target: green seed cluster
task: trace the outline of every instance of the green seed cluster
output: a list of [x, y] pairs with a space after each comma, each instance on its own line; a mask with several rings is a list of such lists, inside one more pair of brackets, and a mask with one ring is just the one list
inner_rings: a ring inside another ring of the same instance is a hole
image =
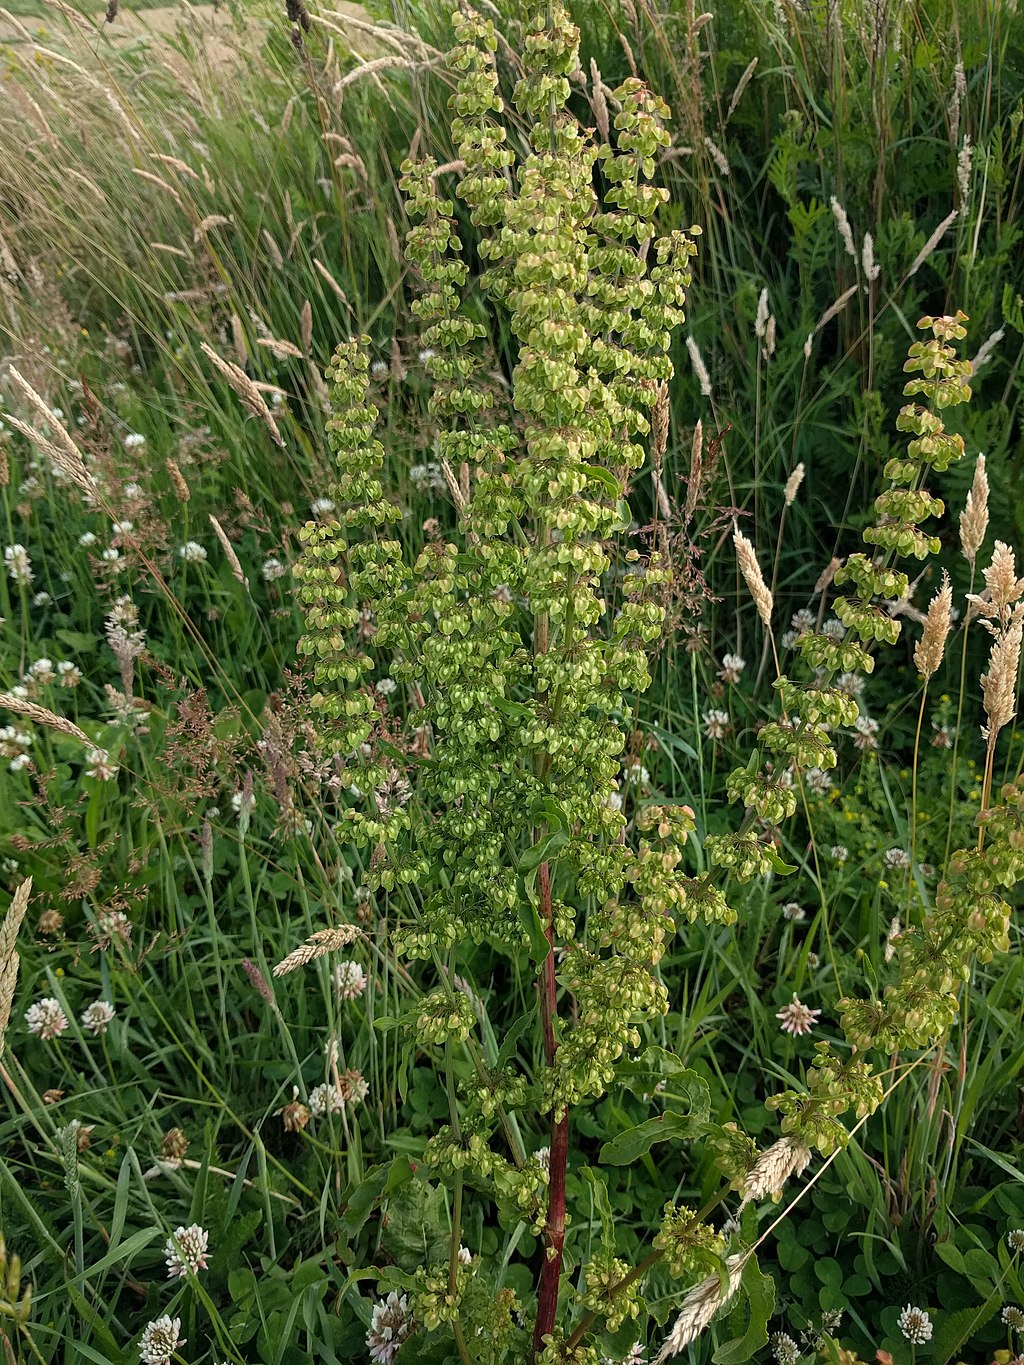
[[607, 1250], [594, 1252], [587, 1263], [583, 1289], [577, 1297], [581, 1307], [604, 1318], [607, 1331], [615, 1331], [624, 1322], [638, 1317], [642, 1306], [641, 1285], [638, 1281], [617, 1292], [611, 1292], [628, 1275], [631, 1266]]
[[660, 1228], [654, 1239], [654, 1246], [664, 1252], [666, 1267], [674, 1277], [681, 1279], [691, 1278], [698, 1281], [723, 1269], [727, 1249], [725, 1239], [705, 1224], [696, 1220], [693, 1210], [670, 1202], [665, 1207]]
[[[680, 850], [694, 824], [691, 810], [663, 808], [641, 817], [634, 841], [616, 804], [628, 695], [649, 687], [648, 647], [663, 631], [669, 565], [631, 550], [614, 617], [605, 598], [612, 538], [630, 525], [625, 485], [644, 460], [659, 387], [671, 379], [670, 334], [681, 324], [698, 229], [659, 234], [654, 222], [667, 193], [650, 182], [668, 141], [666, 105], [633, 77], [615, 90], [614, 145], [600, 145], [569, 110], [570, 74], [578, 68], [579, 34], [560, 3], [528, 16], [520, 42], [524, 69], [510, 96], [527, 137], [521, 154], [509, 147], [493, 25], [471, 10], [454, 16], [452, 127], [463, 171], [455, 189], [477, 231], [483, 274], [471, 280], [444, 171], [429, 159], [404, 163], [401, 182], [412, 224], [407, 236], [438, 451], [458, 511], [458, 536], [431, 540], [409, 566], [391, 532], [400, 510], [383, 496], [364, 348], [354, 340], [339, 346], [330, 370], [330, 439], [338, 470], [333, 515], [305, 528], [298, 576], [307, 625], [301, 650], [313, 660], [314, 704], [332, 750], [344, 759], [353, 797], [343, 835], [371, 846], [369, 889], [394, 892], [392, 946], [409, 957], [439, 960], [468, 939], [541, 955], [539, 944], [567, 945], [558, 990], [572, 998], [552, 1061], [521, 1076], [513, 1066], [496, 1075], [477, 1059], [475, 1080], [461, 1088], [460, 1138], [448, 1130], [431, 1141], [428, 1160], [446, 1173], [461, 1172], [491, 1191], [501, 1211], [540, 1227], [544, 1183], [536, 1163], [499, 1156], [489, 1138], [516, 1110], [532, 1106], [556, 1112], [605, 1092], [624, 1053], [639, 1043], [638, 1021], [665, 1013], [667, 992], [651, 973], [679, 919], [728, 923], [732, 914], [717, 892], [682, 875]], [[429, 739], [429, 758], [415, 769], [415, 804], [395, 796], [392, 771], [397, 719], [371, 686], [384, 667], [418, 704], [404, 719]], [[420, 1046], [474, 1046], [475, 1012], [466, 997], [439, 988], [409, 1012]], [[515, 348], [511, 387], [505, 392], [490, 376], [480, 295], [503, 316]]]

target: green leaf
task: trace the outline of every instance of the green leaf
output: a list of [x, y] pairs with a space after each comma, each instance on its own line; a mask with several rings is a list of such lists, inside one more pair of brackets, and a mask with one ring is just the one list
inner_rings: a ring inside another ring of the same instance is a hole
[[608, 1193], [607, 1183], [603, 1174], [588, 1166], [579, 1171], [582, 1178], [591, 1186], [595, 1205], [600, 1220], [602, 1246], [606, 1252], [613, 1253], [616, 1245], [615, 1224]]
[[529, 939], [529, 948], [531, 960], [538, 964], [545, 961], [551, 950], [543, 922], [530, 893], [533, 889], [521, 878], [520, 883], [522, 892], [517, 907], [519, 920]]
[[665, 1141], [687, 1141], [699, 1136], [706, 1120], [706, 1115], [684, 1115], [670, 1111], [623, 1132], [602, 1146], [599, 1159], [602, 1164], [626, 1165], [631, 1164], [647, 1153], [654, 1144]]
[[559, 828], [545, 836], [523, 853], [519, 863], [519, 871], [524, 875], [536, 869], [543, 863], [555, 856], [569, 841], [569, 834], [563, 829]]
[[[363, 1227], [375, 1205], [383, 1197], [391, 1172], [392, 1163], [371, 1167], [360, 1182], [346, 1190], [343, 1198], [347, 1199], [340, 1221], [347, 1234], [353, 1235]], [[403, 1161], [408, 1167], [408, 1160], [399, 1156], [395, 1161]]]
[[129, 1264], [136, 1253], [141, 1250], [161, 1234], [158, 1228], [151, 1227], [137, 1231], [111, 1249], [99, 1260], [82, 1272], [73, 1282], [85, 1282], [111, 1267], [122, 1263]]
[[500, 1069], [508, 1064], [512, 1058], [519, 1041], [532, 1026], [535, 1019], [535, 1013], [529, 1012], [520, 1016], [505, 1033], [495, 1064], [495, 1069]]
[[90, 652], [96, 649], [98, 642], [98, 636], [66, 628], [58, 628], [54, 633], [56, 637], [69, 647], [69, 649], [80, 652]]
[[712, 1357], [714, 1365], [738, 1365], [751, 1359], [768, 1342], [767, 1324], [774, 1311], [775, 1303], [775, 1283], [772, 1277], [761, 1272], [753, 1255], [744, 1268], [741, 1288], [745, 1292], [750, 1312], [747, 1328], [743, 1335], [723, 1344]]
[[551, 827], [569, 832], [571, 828], [571, 822], [562, 804], [550, 796], [543, 796], [535, 799], [531, 805], [531, 819], [535, 825], [545, 821]]
[[988, 1298], [985, 1303], [942, 1316], [938, 1323], [931, 1346], [931, 1358], [938, 1365], [943, 1365], [957, 1357], [964, 1344], [987, 1324], [999, 1308], [1002, 1300], [1000, 1294], [995, 1293]]
[[649, 1045], [642, 1055], [622, 1063], [617, 1070], [617, 1078], [626, 1089], [635, 1094], [654, 1094], [662, 1081], [674, 1094], [683, 1093], [690, 1102], [691, 1112], [710, 1113], [710, 1096], [706, 1083], [697, 1073], [686, 1067], [680, 1059], [660, 1046]]
[[963, 1255], [952, 1242], [937, 1242], [934, 1249], [939, 1258], [961, 1275], [965, 1274]]
[[586, 470], [588, 478], [593, 481], [601, 484], [607, 489], [611, 496], [617, 500], [621, 497], [622, 489], [621, 481], [608, 469], [599, 465], [587, 465]]
[[765, 848], [765, 854], [774, 871], [781, 875], [790, 875], [798, 870], [797, 865], [791, 865], [785, 862], [774, 849], [769, 846]]

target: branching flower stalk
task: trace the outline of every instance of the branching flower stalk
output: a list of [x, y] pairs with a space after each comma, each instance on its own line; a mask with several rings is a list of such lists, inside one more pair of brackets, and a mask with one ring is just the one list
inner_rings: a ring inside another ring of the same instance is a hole
[[[616, 536], [629, 526], [629, 477], [646, 461], [652, 411], [673, 373], [667, 346], [682, 317], [696, 230], [658, 235], [653, 222], [666, 194], [651, 184], [668, 109], [635, 78], [615, 90], [614, 146], [595, 140], [568, 111], [569, 76], [578, 66], [578, 33], [555, 1], [527, 21], [513, 102], [527, 134], [518, 151], [509, 146], [493, 26], [472, 11], [457, 17], [452, 108], [460, 196], [477, 233], [484, 273], [471, 285], [453, 209], [433, 160], [405, 163], [401, 182], [412, 221], [406, 252], [422, 287], [417, 301], [440, 466], [451, 471], [459, 544], [433, 537], [410, 565], [393, 530], [403, 512], [384, 492], [364, 341], [343, 341], [328, 370], [337, 482], [328, 491], [334, 511], [305, 527], [298, 577], [315, 692], [311, 700], [327, 749], [343, 763], [351, 801], [342, 826], [354, 843], [369, 847], [367, 888], [389, 902], [392, 951], [433, 965], [438, 984], [405, 1007], [405, 1029], [446, 1070], [451, 1122], [427, 1140], [421, 1163], [453, 1191], [452, 1231], [444, 1258], [408, 1277], [385, 1271], [385, 1286], [410, 1294], [416, 1319], [429, 1330], [450, 1330], [458, 1355], [486, 1350], [479, 1361], [595, 1362], [585, 1337], [599, 1319], [610, 1332], [638, 1313], [645, 1271], [662, 1260], [708, 1321], [710, 1300], [695, 1289], [713, 1277], [732, 1284], [726, 1241], [706, 1220], [731, 1188], [752, 1199], [771, 1195], [817, 1151], [827, 1156], [849, 1139], [840, 1116], [871, 1114], [883, 1095], [865, 1052], [931, 1045], [950, 1026], [963, 964], [1005, 945], [1007, 908], [991, 891], [1024, 872], [1015, 844], [1024, 814], [1024, 786], [1007, 790], [1001, 810], [986, 811], [987, 851], [955, 855], [932, 914], [899, 937], [897, 978], [880, 1001], [842, 1001], [849, 1057], [821, 1043], [804, 1091], [773, 1096], [783, 1136], [762, 1154], [744, 1134], [694, 1114], [694, 1134], [705, 1133], [725, 1186], [702, 1210], [668, 1205], [649, 1255], [632, 1269], [607, 1247], [593, 1251], [579, 1279], [564, 1276], [567, 1154], [575, 1115], [620, 1082], [643, 1022], [667, 1011], [667, 991], [653, 972], [678, 921], [730, 925], [736, 917], [716, 879], [744, 881], [786, 868], [776, 851], [777, 827], [797, 809], [792, 774], [836, 765], [832, 732], [857, 720], [857, 704], [830, 679], [873, 666], [867, 645], [897, 640], [901, 626], [874, 600], [904, 597], [908, 578], [886, 564], [890, 556], [924, 557], [938, 546], [917, 524], [944, 509], [922, 481], [963, 454], [962, 441], [945, 433], [937, 410], [969, 398], [968, 369], [948, 342], [963, 337], [962, 317], [923, 320], [932, 337], [911, 347], [907, 392], [930, 402], [903, 408], [898, 425], [913, 434], [907, 458], [890, 461], [876, 524], [864, 534], [878, 556], [852, 555], [835, 579], [854, 588], [834, 606], [847, 636], [808, 631], [798, 644], [809, 678], [776, 678], [780, 718], [762, 728], [749, 763], [730, 774], [726, 790], [742, 812], [735, 832], [705, 838], [705, 877], [687, 877], [679, 866], [695, 820], [689, 808], [632, 803], [628, 822], [617, 801], [625, 719], [651, 681], [647, 653], [664, 628], [665, 562], [628, 551], [615, 615], [604, 599]], [[454, 988], [456, 962], [465, 975], [476, 942], [520, 960], [528, 953], [537, 978], [535, 1046], [484, 1056], [470, 986]], [[457, 1255], [466, 1198], [482, 1198], [504, 1228], [528, 1227], [540, 1242], [535, 1303], [488, 1291]], [[510, 330], [516, 359], [508, 394], [489, 382], [476, 287]], [[769, 638], [773, 605], [752, 545], [737, 535], [739, 559]], [[416, 700], [406, 717], [371, 685], [379, 670]], [[519, 1139], [542, 1116], [550, 1129], [544, 1161]], [[359, 628], [368, 610], [376, 627], [369, 639]], [[993, 681], [992, 714], [1007, 701]], [[415, 736], [430, 733], [429, 759]]]
[[[456, 1188], [468, 1181], [497, 1201], [499, 1217], [526, 1222], [544, 1240], [530, 1352], [543, 1361], [559, 1358], [557, 1315], [566, 1220], [565, 1179], [572, 1108], [603, 1095], [625, 1053], [640, 1042], [635, 1020], [665, 1012], [667, 994], [650, 970], [661, 955], [668, 910], [686, 901], [678, 850], [693, 826], [687, 809], [644, 812], [638, 848], [619, 841], [626, 821], [612, 803], [625, 736], [616, 719], [651, 682], [645, 650], [662, 628], [665, 567], [632, 551], [619, 612], [610, 622], [603, 594], [611, 538], [627, 525], [626, 480], [645, 461], [651, 409], [672, 374], [667, 339], [682, 320], [694, 233], [655, 234], [652, 220], [666, 193], [649, 185], [668, 110], [635, 78], [615, 91], [617, 146], [597, 145], [566, 108], [579, 37], [559, 5], [526, 26], [524, 71], [512, 99], [531, 132], [519, 158], [506, 146], [492, 26], [472, 14], [458, 18], [453, 130], [464, 170], [458, 189], [481, 236], [482, 288], [506, 318], [519, 350], [507, 412], [481, 375], [483, 327], [460, 308], [467, 279], [453, 214], [431, 160], [404, 165], [402, 185], [413, 221], [406, 249], [424, 287], [414, 308], [422, 324], [441, 467], [466, 471], [457, 505], [464, 547], [432, 541], [411, 567], [388, 532], [401, 511], [384, 497], [378, 473], [384, 453], [372, 436], [375, 413], [366, 400], [367, 356], [356, 341], [342, 344], [331, 366], [331, 432], [339, 473], [334, 516], [306, 527], [300, 576], [320, 717], [329, 746], [345, 759], [367, 806], [347, 811], [354, 839], [373, 845], [371, 888], [414, 893], [421, 911], [394, 931], [396, 951], [436, 961], [468, 938], [529, 950], [538, 970], [538, 1027], [543, 1062], [532, 1081], [514, 1065], [485, 1069], [481, 1085], [463, 1084], [451, 1125], [429, 1141], [425, 1159]], [[413, 822], [407, 806], [380, 799], [389, 777], [369, 677], [379, 661], [425, 700], [414, 719], [433, 733], [431, 760], [417, 775], [431, 817]], [[418, 1002], [412, 1026], [421, 1047], [467, 1047], [477, 1022], [469, 1001], [442, 985]], [[495, 1141], [498, 1113], [532, 1108], [550, 1116], [551, 1136], [547, 1170], [534, 1158], [511, 1162]], [[439, 1275], [427, 1267], [417, 1300], [422, 1322], [454, 1322], [461, 1316], [461, 1278], [448, 1258], [438, 1299]], [[356, 628], [363, 605], [371, 605], [377, 630], [371, 642], [360, 642]], [[573, 998], [572, 1021], [558, 1013], [561, 992]], [[510, 1317], [502, 1330], [514, 1355], [516, 1328]], [[585, 904], [592, 908], [584, 931], [575, 916]], [[561, 975], [555, 960], [562, 945], [570, 945]], [[595, 166], [605, 189], [602, 202], [594, 191]], [[729, 916], [712, 900], [713, 918]]]

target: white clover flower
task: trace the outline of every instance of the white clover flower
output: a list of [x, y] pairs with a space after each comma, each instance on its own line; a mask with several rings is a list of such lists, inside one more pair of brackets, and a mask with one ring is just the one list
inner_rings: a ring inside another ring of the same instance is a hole
[[283, 577], [287, 572], [287, 567], [278, 559], [274, 557], [268, 557], [264, 562], [262, 568], [262, 576], [267, 581], [275, 581]]
[[837, 688], [852, 697], [857, 698], [864, 692], [865, 680], [862, 675], [852, 672], [848, 672], [840, 675], [837, 681]]
[[34, 682], [41, 685], [48, 684], [56, 680], [57, 675], [51, 660], [45, 657], [37, 660], [31, 665], [23, 680], [28, 683]]
[[247, 793], [243, 790], [239, 790], [234, 793], [231, 798], [232, 809], [239, 815], [251, 813], [255, 805], [255, 795], [251, 792]]
[[397, 690], [397, 684], [393, 678], [386, 677], [379, 680], [375, 685], [375, 689], [378, 694], [386, 696], [392, 695]]
[[815, 625], [816, 618], [813, 612], [806, 608], [802, 608], [795, 613], [791, 619], [791, 626], [794, 631], [801, 635], [813, 629]]
[[209, 1233], [198, 1224], [177, 1227], [172, 1237], [167, 1239], [165, 1246], [165, 1257], [169, 1278], [183, 1277], [188, 1274], [196, 1274], [207, 1268], [209, 1255], [208, 1249]]
[[808, 788], [813, 792], [820, 795], [826, 794], [833, 787], [833, 779], [829, 773], [816, 766], [807, 770], [805, 776]]
[[878, 745], [877, 735], [879, 730], [879, 724], [875, 719], [862, 715], [857, 718], [854, 726], [855, 734], [854, 745], [862, 751], [878, 750]]
[[142, 495], [142, 486], [135, 482], [129, 482], [124, 487], [123, 492], [125, 497], [130, 500], [134, 500], [139, 499]]
[[905, 850], [895, 847], [887, 850], [882, 857], [886, 868], [904, 870], [910, 867], [910, 856]]
[[810, 1033], [818, 1018], [821, 1013], [821, 1009], [812, 1009], [803, 1004], [794, 992], [792, 1001], [784, 1006], [775, 1016], [780, 1022], [781, 1030], [794, 1036], [800, 1036]]
[[730, 720], [728, 712], [721, 710], [714, 709], [703, 712], [704, 736], [712, 740], [720, 740], [728, 734], [730, 729]]
[[144, 1329], [139, 1343], [140, 1359], [143, 1365], [168, 1365], [174, 1352], [185, 1343], [185, 1339], [179, 1337], [181, 1322], [180, 1318], [172, 1318], [167, 1314], [149, 1323]]
[[418, 355], [418, 359], [421, 364], [425, 364], [436, 355], [436, 351], [431, 348], [424, 348], [419, 351]]
[[88, 1006], [81, 1016], [81, 1023], [84, 1028], [95, 1035], [104, 1034], [115, 1016], [115, 1010], [111, 1004], [103, 1000], [97, 1000]]
[[333, 500], [329, 498], [323, 497], [315, 500], [311, 505], [311, 512], [314, 517], [319, 517], [327, 515], [334, 511], [336, 506]]
[[341, 1073], [339, 1091], [343, 1103], [351, 1105], [360, 1103], [364, 1101], [369, 1092], [369, 1085], [362, 1073], [354, 1069]]
[[406, 1295], [392, 1291], [387, 1298], [380, 1301], [373, 1308], [370, 1328], [367, 1334], [366, 1341], [371, 1360], [379, 1365], [391, 1365], [404, 1341], [412, 1334], [415, 1325]]
[[339, 1113], [344, 1109], [345, 1098], [341, 1090], [337, 1085], [324, 1083], [314, 1088], [309, 1094], [309, 1107], [314, 1116], [322, 1116], [329, 1113]]
[[130, 533], [134, 528], [134, 523], [128, 519], [123, 521], [116, 521], [112, 523], [112, 534], [117, 535], [122, 535]]
[[549, 1171], [550, 1167], [550, 1146], [542, 1146], [535, 1154], [536, 1159], [544, 1171]]
[[345, 960], [340, 962], [335, 966], [334, 973], [335, 983], [340, 999], [356, 999], [364, 993], [367, 985], [367, 978], [363, 968], [359, 963], [353, 960]]
[[0, 758], [8, 758], [16, 756], [31, 745], [32, 737], [28, 734], [19, 730], [13, 725], [0, 727]]
[[97, 542], [97, 536], [92, 532], [88, 531], [79, 536], [78, 545], [84, 548], [92, 548]]
[[458, 1259], [461, 1264], [467, 1266], [471, 1264], [473, 1259], [471, 1251], [464, 1245], [460, 1245], [458, 1252]]
[[142, 434], [133, 432], [126, 435], [124, 439], [124, 447], [129, 450], [140, 448], [146, 444], [146, 437]]
[[1024, 1312], [1020, 1307], [1013, 1305], [1007, 1305], [1002, 1308], [1000, 1316], [1002, 1322], [1011, 1330], [1019, 1333], [1024, 1331]]
[[642, 787], [650, 786], [650, 773], [639, 761], [634, 760], [624, 765], [624, 773], [628, 781]]
[[956, 733], [956, 729], [947, 724], [941, 724], [936, 721], [932, 721], [932, 727], [935, 732], [931, 741], [932, 747], [947, 749], [952, 748]]
[[1009, 1249], [1015, 1254], [1024, 1251], [1024, 1229], [1013, 1229], [1007, 1233], [1006, 1239]]
[[39, 591], [32, 597], [32, 605], [36, 607], [44, 607], [52, 604], [53, 598], [47, 591]]
[[25, 769], [30, 766], [32, 762], [31, 757], [28, 753], [19, 753], [10, 760], [8, 767], [12, 773], [16, 773]]
[[831, 618], [822, 624], [822, 633], [832, 640], [837, 642], [843, 640], [845, 633], [845, 626], [836, 618]]
[[107, 751], [99, 748], [95, 748], [88, 751], [86, 761], [86, 776], [99, 781], [109, 781], [115, 778], [119, 770], [119, 765], [113, 761]]
[[103, 549], [100, 555], [101, 560], [108, 563], [114, 563], [120, 560], [120, 551], [115, 547], [108, 547]]
[[207, 551], [202, 545], [195, 541], [190, 540], [178, 548], [178, 556], [186, 563], [196, 563], [205, 561], [207, 558]]
[[387, 362], [379, 359], [371, 363], [370, 370], [371, 375], [375, 378], [380, 378], [389, 373], [390, 368]]
[[795, 1365], [800, 1358], [800, 1350], [795, 1340], [785, 1332], [776, 1332], [770, 1340], [777, 1365]]
[[445, 487], [444, 475], [440, 465], [434, 461], [421, 464], [413, 465], [410, 469], [410, 481], [414, 489], [420, 492], [440, 490]]
[[59, 661], [56, 667], [56, 672], [62, 687], [71, 688], [78, 686], [82, 680], [82, 674], [80, 670], [75, 664], [68, 661]]
[[805, 919], [806, 913], [803, 907], [798, 902], [789, 902], [782, 907], [782, 913], [784, 918], [789, 921], [801, 921]]
[[915, 1345], [927, 1343], [931, 1339], [933, 1332], [933, 1327], [929, 1314], [922, 1309], [908, 1305], [901, 1312], [898, 1319], [898, 1326], [905, 1339]]
[[886, 937], [886, 941], [884, 951], [884, 959], [886, 963], [889, 963], [895, 955], [896, 950], [894, 945], [896, 940], [900, 937], [902, 930], [901, 922], [899, 917], [894, 917], [891, 921]]
[[833, 860], [840, 863], [845, 863], [849, 857], [849, 853], [847, 847], [840, 845], [831, 846], [830, 855]]
[[27, 587], [33, 582], [34, 576], [29, 555], [24, 546], [17, 544], [13, 544], [6, 547], [4, 551], [4, 560], [9, 577], [14, 582]]
[[26, 1012], [24, 1016], [29, 1032], [37, 1036], [43, 1041], [49, 1041], [63, 1034], [68, 1027], [68, 1019], [59, 1001], [52, 997], [44, 997], [32, 1004]]
[[742, 674], [746, 667], [746, 661], [739, 655], [728, 653], [723, 656], [722, 663], [717, 675], [723, 682], [732, 683], [738, 683]]

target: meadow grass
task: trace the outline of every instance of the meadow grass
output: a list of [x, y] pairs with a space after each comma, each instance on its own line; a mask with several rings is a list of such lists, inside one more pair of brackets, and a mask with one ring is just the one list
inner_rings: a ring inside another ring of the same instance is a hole
[[[413, 143], [448, 163], [448, 10], [426, 5], [364, 31], [323, 9], [295, 47], [283, 11], [240, 12], [231, 63], [212, 63], [186, 24], [167, 59], [151, 46], [80, 49], [45, 9], [47, 37], [5, 47], [0, 132], [10, 163], [0, 194], [4, 352], [63, 418], [104, 485], [104, 501], [86, 506], [16, 432], [3, 434], [2, 544], [27, 548], [33, 580], [0, 582], [0, 689], [20, 688], [81, 727], [118, 770], [105, 780], [74, 738], [11, 715], [0, 779], [0, 854], [9, 893], [30, 874], [34, 897], [19, 937], [20, 979], [0, 1072], [7, 1093], [0, 1134], [0, 1229], [34, 1290], [31, 1312], [4, 1330], [17, 1359], [135, 1361], [145, 1323], [180, 1316], [185, 1360], [361, 1361], [379, 1271], [422, 1264], [451, 1231], [451, 1201], [405, 1172], [449, 1113], [442, 1070], [387, 1023], [422, 994], [422, 980], [389, 950], [392, 909], [365, 888], [368, 860], [343, 837], [348, 783], [312, 741], [291, 575], [300, 529], [331, 481], [323, 371], [338, 340], [367, 333], [390, 487], [406, 512], [397, 532], [410, 555], [457, 518], [434, 448], [426, 369], [401, 244], [407, 226], [395, 171]], [[1019, 369], [1024, 349], [1018, 236], [1023, 31], [1012, 6], [934, 0], [870, 25], [875, 6], [850, 6], [849, 22], [827, 27], [792, 5], [729, 0], [705, 25], [690, 10], [576, 8], [584, 37], [578, 107], [637, 68], [673, 104], [675, 141], [663, 163], [667, 225], [703, 225], [687, 330], [709, 369], [706, 394], [680, 341], [661, 479], [674, 515], [680, 593], [649, 694], [636, 707], [622, 788], [691, 805], [699, 836], [687, 851], [699, 876], [703, 835], [730, 827], [723, 782], [768, 712], [772, 676], [731, 548], [733, 515], [758, 546], [781, 618], [825, 611], [816, 579], [866, 524], [882, 464], [902, 446], [893, 428], [903, 357], [918, 314], [963, 308], [971, 317], [969, 356], [989, 347], [963, 427], [971, 457], [943, 483], [951, 513], [941, 550], [962, 602], [968, 580], [953, 530], [980, 449], [988, 454], [993, 539], [1020, 542]], [[920, 763], [912, 763], [919, 693], [908, 647], [863, 685], [862, 704], [879, 729], [844, 735], [841, 768], [780, 845], [799, 876], [754, 881], [735, 930], [688, 927], [661, 962], [670, 1013], [646, 1035], [708, 1080], [719, 1121], [771, 1141], [765, 1093], [796, 1082], [811, 1053], [775, 1017], [794, 993], [815, 1006], [884, 976], [886, 943], [904, 886], [886, 855], [911, 850], [912, 784], [918, 774], [917, 876], [973, 837], [984, 755], [974, 718], [984, 657], [975, 626], [960, 674], [961, 625], [928, 698]], [[776, 1329], [816, 1343], [840, 1308], [846, 1345], [907, 1353], [896, 1315], [907, 1301], [932, 1307], [949, 1360], [1015, 1343], [997, 1312], [1024, 1299], [1006, 1231], [1024, 1226], [1018, 1100], [1024, 985], [1016, 956], [974, 966], [963, 1012], [941, 1047], [920, 1060], [761, 1252], [778, 1285]], [[623, 1169], [612, 1198], [621, 1245], [635, 1248], [667, 1199], [704, 1199], [715, 1177], [710, 1159], [677, 1150]], [[492, 1061], [534, 998], [532, 969], [483, 945], [472, 958], [484, 1049]], [[344, 999], [329, 956], [277, 978], [272, 968], [317, 930], [351, 922], [368, 989]], [[462, 1237], [521, 1296], [530, 1293], [529, 1240], [470, 1210]], [[335, 1068], [366, 1078], [364, 1102], [289, 1128], [286, 1110], [334, 1081]], [[210, 1231], [209, 1271], [168, 1282], [165, 1240], [193, 1222]], [[634, 1096], [602, 1100], [582, 1137], [596, 1148], [649, 1115]], [[598, 1189], [570, 1174], [579, 1259], [604, 1235]], [[68, 1027], [48, 1043], [28, 1033], [23, 1014], [40, 997], [58, 1001]], [[204, 344], [258, 387], [282, 443], [211, 362]], [[512, 370], [513, 340], [481, 310], [499, 388]], [[678, 1287], [654, 1274], [646, 1294], [662, 1324], [679, 1302]], [[636, 524], [650, 522], [658, 499], [647, 469], [632, 494]], [[97, 999], [116, 1008], [106, 1032], [93, 1034], [80, 1016]], [[77, 686], [37, 681], [45, 659], [79, 669]], [[938, 583], [926, 580], [906, 607], [910, 633]], [[999, 759], [1004, 781], [1021, 771], [1016, 731]], [[807, 478], [788, 508], [783, 486], [801, 461]], [[747, 660], [734, 681], [721, 677], [726, 653]], [[523, 1135], [531, 1153], [548, 1142], [540, 1123]], [[698, 416], [705, 428], [699, 473], [691, 434]], [[623, 1359], [631, 1343], [621, 1333], [603, 1346]], [[832, 197], [853, 225], [849, 254]], [[432, 1358], [412, 1342], [398, 1360]]]

